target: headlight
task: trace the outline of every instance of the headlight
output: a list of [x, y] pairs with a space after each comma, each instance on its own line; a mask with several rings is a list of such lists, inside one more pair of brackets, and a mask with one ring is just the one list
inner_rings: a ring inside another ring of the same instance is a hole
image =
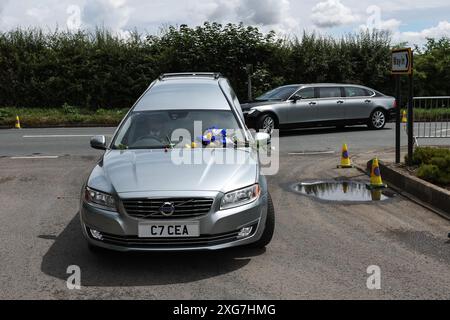
[[85, 201], [94, 206], [97, 207], [108, 210], [116, 211], [116, 207], [114, 198], [109, 194], [94, 190], [88, 187], [86, 187], [85, 192]]
[[227, 209], [243, 205], [250, 203], [254, 201], [259, 198], [260, 192], [260, 188], [258, 184], [256, 184], [249, 187], [244, 188], [234, 191], [226, 193], [223, 197], [221, 203], [220, 209]]

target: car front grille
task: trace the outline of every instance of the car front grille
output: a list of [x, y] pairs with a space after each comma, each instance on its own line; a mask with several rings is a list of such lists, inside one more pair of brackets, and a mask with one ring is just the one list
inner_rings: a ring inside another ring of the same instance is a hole
[[[188, 218], [201, 216], [207, 214], [211, 209], [214, 200], [210, 198], [160, 198], [158, 199], [123, 199], [122, 202], [127, 214], [133, 217], [143, 219], [167, 219]], [[163, 215], [160, 211], [161, 206], [166, 202], [173, 203], [175, 209], [172, 215], [167, 216]]]

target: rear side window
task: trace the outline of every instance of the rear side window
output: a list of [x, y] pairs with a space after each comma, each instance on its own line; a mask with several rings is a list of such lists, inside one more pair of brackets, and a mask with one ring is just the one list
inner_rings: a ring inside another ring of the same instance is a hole
[[341, 97], [341, 91], [340, 87], [319, 87], [319, 97], [322, 98], [328, 98]]
[[370, 96], [371, 94], [369, 91], [363, 88], [355, 87], [345, 87], [345, 93], [346, 97], [361, 97]]

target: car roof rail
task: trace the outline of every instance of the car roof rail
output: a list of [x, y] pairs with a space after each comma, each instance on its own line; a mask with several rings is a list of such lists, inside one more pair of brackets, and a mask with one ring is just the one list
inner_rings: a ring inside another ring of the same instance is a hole
[[180, 73], [164, 73], [159, 76], [159, 80], [162, 80], [173, 77], [209, 77], [215, 79], [222, 77], [222, 74], [217, 72], [182, 72]]

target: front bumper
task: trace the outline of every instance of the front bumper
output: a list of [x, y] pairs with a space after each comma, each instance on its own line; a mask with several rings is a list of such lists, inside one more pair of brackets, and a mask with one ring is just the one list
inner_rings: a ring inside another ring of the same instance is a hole
[[[242, 206], [225, 210], [215, 210], [218, 204], [214, 203], [209, 213], [201, 217], [181, 219], [175, 221], [199, 221], [200, 237], [190, 238], [138, 238], [138, 226], [140, 221], [150, 222], [153, 220], [133, 218], [127, 215], [123, 207], [119, 205], [119, 212], [111, 212], [94, 207], [82, 201], [80, 211], [80, 218], [84, 236], [90, 244], [108, 249], [119, 251], [181, 251], [204, 250], [216, 250], [249, 244], [260, 239], [264, 230], [267, 212], [267, 194], [262, 194], [259, 199], [252, 203]], [[242, 228], [252, 226], [252, 232], [246, 238], [238, 238], [237, 234]], [[103, 240], [95, 240], [88, 229], [93, 229], [102, 233]], [[154, 222], [161, 222], [160, 218]]]
[[249, 128], [256, 129], [256, 121], [260, 113], [258, 110], [254, 110], [248, 109], [243, 111], [244, 119], [247, 127]]

